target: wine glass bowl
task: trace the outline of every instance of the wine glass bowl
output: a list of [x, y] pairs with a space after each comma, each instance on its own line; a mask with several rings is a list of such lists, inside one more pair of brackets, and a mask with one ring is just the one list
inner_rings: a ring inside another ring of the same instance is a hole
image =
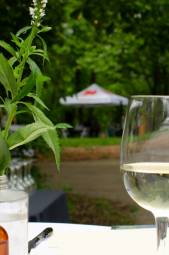
[[156, 221], [158, 237], [157, 241], [158, 251], [160, 252], [165, 248], [162, 248], [167, 235], [167, 230], [169, 214], [169, 96], [133, 96], [129, 103], [125, 121], [121, 145], [121, 153], [120, 166], [123, 177], [124, 185], [128, 193], [134, 201], [142, 207], [152, 212]]

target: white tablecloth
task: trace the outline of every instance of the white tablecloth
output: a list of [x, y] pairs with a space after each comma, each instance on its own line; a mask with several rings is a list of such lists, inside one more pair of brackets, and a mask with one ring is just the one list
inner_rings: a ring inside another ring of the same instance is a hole
[[47, 227], [52, 227], [54, 231], [52, 236], [46, 240], [42, 242], [35, 248], [31, 250], [31, 255], [122, 255], [126, 254], [131, 255], [152, 255], [156, 254], [156, 232], [154, 228], [145, 228], [147, 227], [139, 228], [131, 228], [111, 229], [110, 227], [87, 225], [71, 224], [49, 223], [29, 223], [28, 227], [29, 239], [33, 238], [37, 234]]

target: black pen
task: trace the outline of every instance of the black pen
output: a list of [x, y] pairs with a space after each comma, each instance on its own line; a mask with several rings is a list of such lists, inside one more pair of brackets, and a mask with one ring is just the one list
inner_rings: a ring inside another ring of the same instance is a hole
[[51, 235], [53, 231], [54, 230], [50, 227], [46, 228], [40, 233], [38, 235], [28, 242], [28, 253], [30, 253], [31, 249], [36, 247], [39, 243], [50, 236], [51, 236]]

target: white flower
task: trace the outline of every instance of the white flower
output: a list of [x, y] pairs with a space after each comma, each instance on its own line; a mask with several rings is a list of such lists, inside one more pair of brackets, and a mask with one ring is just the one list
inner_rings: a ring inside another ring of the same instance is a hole
[[29, 7], [29, 11], [32, 18], [33, 20], [34, 18], [34, 13], [35, 15], [34, 8], [30, 7]]
[[40, 12], [40, 17], [43, 18], [41, 17], [45, 16], [45, 14], [44, 10], [41, 9]]
[[37, 0], [33, 0], [34, 7], [35, 6], [37, 5]]
[[31, 19], [31, 24], [37, 24], [35, 25], [40, 26], [41, 20], [45, 15], [45, 11], [46, 5], [48, 1], [49, 0], [33, 0], [33, 2], [31, 3], [33, 3], [32, 7], [29, 8], [29, 10], [32, 20]]

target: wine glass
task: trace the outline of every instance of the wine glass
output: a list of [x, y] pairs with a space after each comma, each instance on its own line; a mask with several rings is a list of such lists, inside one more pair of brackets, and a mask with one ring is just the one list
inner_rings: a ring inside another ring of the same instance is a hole
[[142, 207], [150, 211], [154, 215], [157, 229], [157, 253], [163, 255], [167, 253], [165, 243], [166, 243], [169, 214], [169, 96], [132, 96], [128, 106], [128, 110], [126, 115], [121, 145], [121, 153], [120, 166], [125, 187], [128, 193], [134, 201]]

